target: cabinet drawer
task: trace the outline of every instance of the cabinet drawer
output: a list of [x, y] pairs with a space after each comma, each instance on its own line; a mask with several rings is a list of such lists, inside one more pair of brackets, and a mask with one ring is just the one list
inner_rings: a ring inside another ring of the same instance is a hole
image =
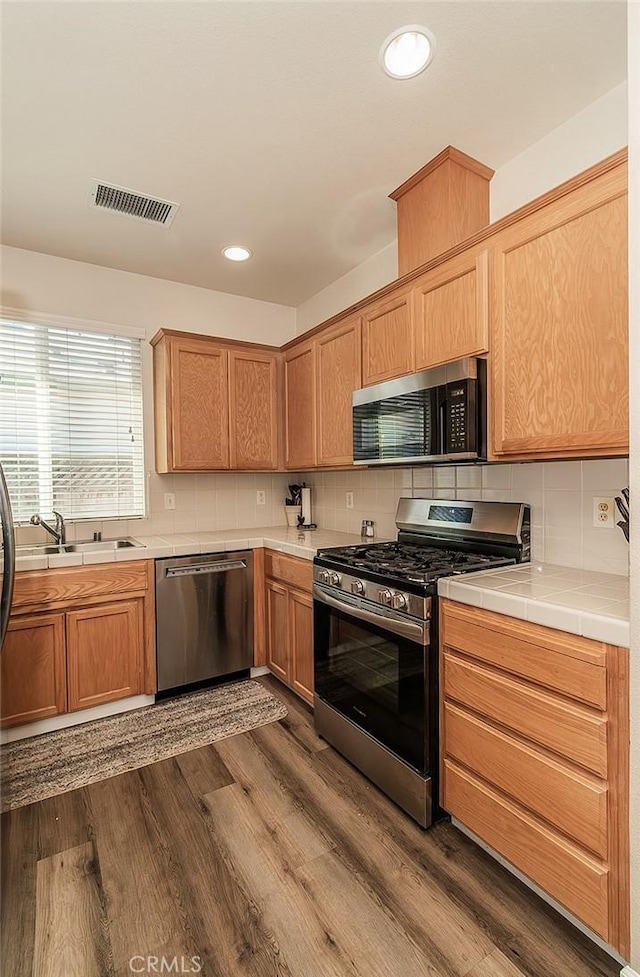
[[450, 703], [445, 703], [443, 711], [443, 747], [446, 756], [460, 762], [478, 775], [546, 820], [602, 858], [607, 857], [607, 788], [604, 782], [587, 774], [583, 775], [521, 741], [503, 732]]
[[475, 712], [492, 719], [603, 777], [607, 774], [607, 734], [605, 717], [577, 704], [571, 703], [558, 696], [450, 654], [445, 650], [443, 657], [444, 674], [442, 678], [444, 697], [467, 706]]
[[445, 759], [443, 799], [448, 811], [568, 909], [605, 940], [609, 938], [608, 913], [608, 871], [599, 861], [585, 854], [553, 830], [542, 825], [534, 818], [451, 761]]
[[148, 585], [147, 570], [148, 560], [125, 561], [120, 564], [103, 564], [87, 567], [65, 568], [17, 573], [16, 577], [13, 604], [14, 613], [23, 608], [31, 610], [32, 605], [74, 601], [111, 594], [146, 591]]
[[291, 584], [304, 591], [311, 592], [313, 568], [312, 562], [300, 559], [273, 551], [267, 550], [265, 556], [265, 573], [267, 577]]
[[447, 602], [443, 604], [442, 619], [442, 646], [456, 649], [470, 656], [602, 709], [606, 708], [606, 654], [604, 646], [597, 642], [513, 619], [497, 614]]

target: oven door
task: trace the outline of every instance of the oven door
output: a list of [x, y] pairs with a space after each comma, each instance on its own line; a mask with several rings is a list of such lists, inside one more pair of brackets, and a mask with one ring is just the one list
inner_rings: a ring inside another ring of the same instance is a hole
[[314, 584], [314, 629], [315, 695], [373, 737], [394, 754], [422, 774], [429, 772], [427, 683], [430, 671], [429, 623], [410, 618], [346, 594], [337, 594], [320, 585]]

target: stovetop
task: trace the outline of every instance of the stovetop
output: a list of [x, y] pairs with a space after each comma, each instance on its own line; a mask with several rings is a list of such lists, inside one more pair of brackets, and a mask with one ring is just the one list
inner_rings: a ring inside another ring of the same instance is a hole
[[323, 549], [318, 552], [319, 560], [330, 560], [333, 567], [339, 565], [358, 574], [390, 583], [428, 585], [442, 577], [512, 564], [516, 560], [506, 557], [425, 545], [425, 546], [397, 541], [393, 542]]

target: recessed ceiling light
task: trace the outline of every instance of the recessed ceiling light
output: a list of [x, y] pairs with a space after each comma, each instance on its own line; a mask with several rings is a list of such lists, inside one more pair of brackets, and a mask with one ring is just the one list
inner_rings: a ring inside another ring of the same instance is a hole
[[389, 35], [383, 43], [381, 48], [379, 57], [382, 68], [391, 77], [397, 79], [406, 79], [414, 77], [423, 71], [432, 60], [435, 48], [435, 37], [427, 28], [416, 25], [412, 25], [399, 28]]
[[222, 249], [223, 256], [229, 260], [237, 262], [246, 261], [252, 257], [252, 252], [247, 247], [236, 245], [228, 246]]

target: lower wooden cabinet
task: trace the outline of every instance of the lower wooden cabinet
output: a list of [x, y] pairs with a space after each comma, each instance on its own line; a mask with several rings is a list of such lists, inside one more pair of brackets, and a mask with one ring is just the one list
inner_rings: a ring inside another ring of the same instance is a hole
[[116, 602], [67, 613], [67, 654], [68, 708], [71, 712], [142, 693], [142, 659], [144, 628], [142, 599]]
[[629, 951], [628, 730], [628, 650], [448, 601], [441, 601], [441, 802], [443, 807], [623, 955]]
[[[309, 703], [313, 704], [313, 615], [311, 589], [312, 567], [310, 562], [267, 550], [266, 557], [266, 651], [267, 665], [274, 675], [284, 682]], [[278, 579], [274, 579], [272, 575], [278, 574]]]
[[12, 726], [44, 719], [142, 693], [152, 694], [156, 691], [155, 670], [155, 626], [153, 560], [116, 564], [17, 573], [12, 614], [1, 659], [0, 713], [2, 726]]
[[292, 590], [288, 594], [289, 631], [291, 654], [291, 667], [290, 678], [293, 689], [309, 702], [313, 703], [314, 675], [313, 638], [313, 603], [311, 595]]
[[266, 616], [267, 638], [267, 665], [272, 672], [283, 681], [289, 682], [289, 669], [290, 656], [288, 626], [288, 591], [286, 587], [267, 579], [266, 584]]
[[65, 615], [61, 613], [48, 614], [44, 613], [17, 617], [10, 621], [0, 660], [1, 671], [0, 702], [2, 725], [16, 725], [58, 715], [65, 712], [67, 700], [65, 666]]

